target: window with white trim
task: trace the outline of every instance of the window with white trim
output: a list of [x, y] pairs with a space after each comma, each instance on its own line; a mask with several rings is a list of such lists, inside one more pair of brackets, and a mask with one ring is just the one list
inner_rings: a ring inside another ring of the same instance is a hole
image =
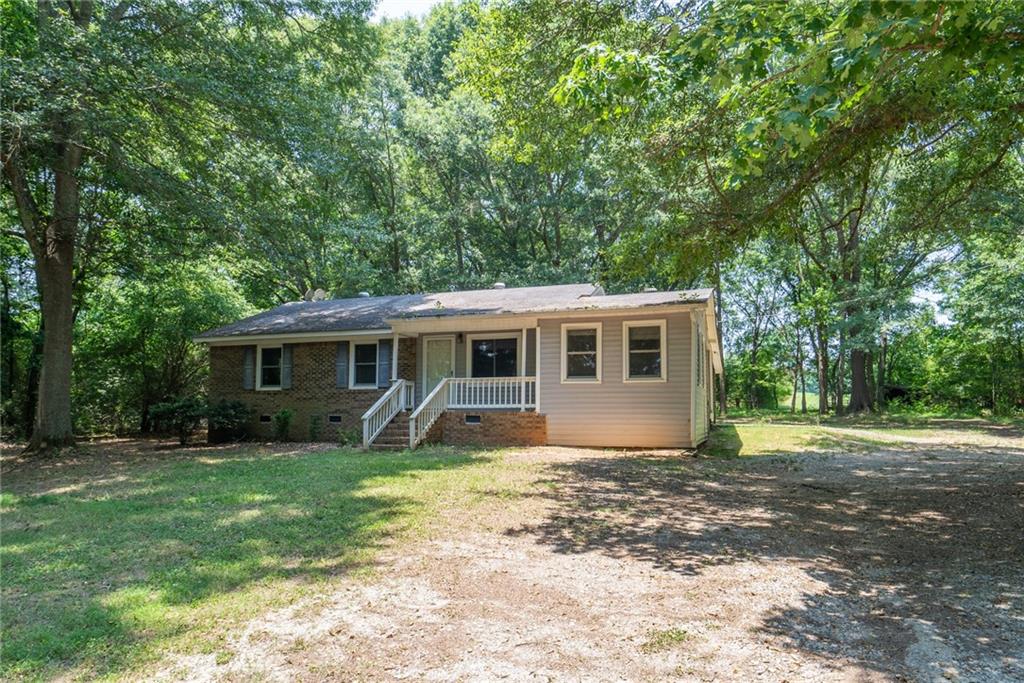
[[352, 387], [377, 387], [377, 381], [378, 343], [353, 343]]
[[567, 323], [562, 325], [562, 382], [592, 382], [597, 383], [601, 381], [601, 323]]
[[284, 347], [278, 346], [268, 347], [259, 347], [257, 375], [258, 381], [257, 385], [259, 389], [281, 389], [282, 353]]
[[646, 321], [627, 321], [623, 323], [623, 359], [624, 381], [664, 381], [667, 377], [667, 364], [665, 355], [666, 343], [666, 320], [648, 320]]

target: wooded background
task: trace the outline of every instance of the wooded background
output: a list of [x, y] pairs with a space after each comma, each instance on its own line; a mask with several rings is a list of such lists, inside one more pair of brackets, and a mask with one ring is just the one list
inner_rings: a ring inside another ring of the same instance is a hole
[[204, 393], [205, 358], [191, 335], [322, 287], [334, 297], [485, 287], [500, 279], [510, 286], [595, 281], [611, 292], [702, 286], [718, 287], [727, 365], [722, 404], [747, 409], [788, 407], [826, 413], [901, 408], [1009, 415], [1024, 411], [1024, 87], [1024, 5], [1016, 2], [577, 2], [569, 0], [440, 3], [426, 18], [368, 23], [369, 1], [34, 2], [1, 0], [3, 189], [2, 414], [4, 434], [44, 447], [69, 443], [73, 434], [148, 431], [155, 403]]

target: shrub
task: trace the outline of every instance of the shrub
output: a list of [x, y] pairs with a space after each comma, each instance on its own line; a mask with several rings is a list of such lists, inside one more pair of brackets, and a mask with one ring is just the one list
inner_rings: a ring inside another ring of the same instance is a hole
[[317, 442], [320, 436], [322, 427], [322, 416], [318, 414], [311, 414], [309, 422], [309, 440], [312, 442]]
[[289, 409], [282, 409], [273, 415], [273, 420], [276, 440], [283, 441], [288, 440], [291, 421], [293, 416], [293, 411]]
[[207, 418], [210, 442], [215, 442], [240, 439], [244, 432], [244, 428], [251, 416], [252, 410], [244, 403], [240, 401], [231, 401], [224, 399], [208, 405]]
[[189, 436], [197, 429], [206, 415], [207, 409], [206, 403], [201, 399], [193, 397], [183, 397], [152, 406], [150, 414], [159, 429], [176, 433], [182, 446], [187, 445]]
[[362, 431], [358, 428], [351, 428], [347, 429], [338, 429], [338, 440], [341, 446], [356, 446], [362, 444]]

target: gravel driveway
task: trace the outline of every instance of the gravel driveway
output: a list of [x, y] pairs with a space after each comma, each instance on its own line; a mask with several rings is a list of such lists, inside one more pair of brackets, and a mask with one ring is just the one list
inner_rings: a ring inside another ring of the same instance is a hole
[[317, 599], [264, 615], [236, 636], [232, 662], [218, 667], [203, 657], [178, 661], [163, 672], [167, 678], [263, 679], [560, 680], [903, 680], [1024, 681], [1024, 441], [1018, 433], [946, 431], [902, 436], [864, 432], [863, 436], [888, 443], [841, 451], [723, 460], [690, 455], [553, 448], [512, 450], [503, 456], [527, 464], [534, 478], [525, 495], [506, 496], [498, 489], [471, 511], [453, 509], [424, 540], [389, 553], [372, 579], [348, 579]]

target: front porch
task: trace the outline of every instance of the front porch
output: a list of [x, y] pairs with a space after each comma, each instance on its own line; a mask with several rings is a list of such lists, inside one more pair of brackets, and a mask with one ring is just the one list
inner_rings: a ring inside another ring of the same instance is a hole
[[[496, 419], [492, 413], [522, 413], [537, 411], [537, 384], [535, 376], [508, 376], [504, 377], [442, 377], [420, 403], [416, 403], [416, 387], [414, 382], [398, 379], [362, 417], [363, 447], [378, 446], [414, 448], [428, 438], [435, 427], [449, 411], [458, 412], [465, 425], [474, 425], [478, 433], [493, 427], [492, 422], [501, 422], [503, 431], [515, 431], [517, 422], [514, 418]], [[471, 442], [481, 444], [491, 439], [477, 438]], [[526, 420], [527, 432], [535, 421]], [[448, 424], [447, 432], [452, 432], [456, 425]], [[456, 441], [469, 442], [463, 436]]]
[[[415, 346], [415, 373], [405, 372], [406, 379], [399, 379], [397, 372], [392, 373], [391, 386], [362, 417], [362, 443], [366, 447], [415, 447], [432, 436], [431, 431], [461, 434], [455, 440], [464, 441], [469, 434], [486, 434], [487, 430], [514, 434], [518, 430], [527, 436], [513, 440], [534, 442], [538, 431], [537, 420], [498, 419], [494, 413], [529, 413], [538, 411], [539, 396], [536, 372], [538, 351], [536, 330], [529, 328], [514, 330], [462, 330], [438, 329], [433, 321], [433, 328], [421, 334], [401, 334], [401, 343]], [[466, 429], [457, 426], [446, 413], [466, 413], [462, 418]], [[484, 444], [489, 439], [476, 437], [472, 442]], [[398, 335], [392, 347], [398, 346]], [[391, 364], [396, 371], [398, 363]]]

